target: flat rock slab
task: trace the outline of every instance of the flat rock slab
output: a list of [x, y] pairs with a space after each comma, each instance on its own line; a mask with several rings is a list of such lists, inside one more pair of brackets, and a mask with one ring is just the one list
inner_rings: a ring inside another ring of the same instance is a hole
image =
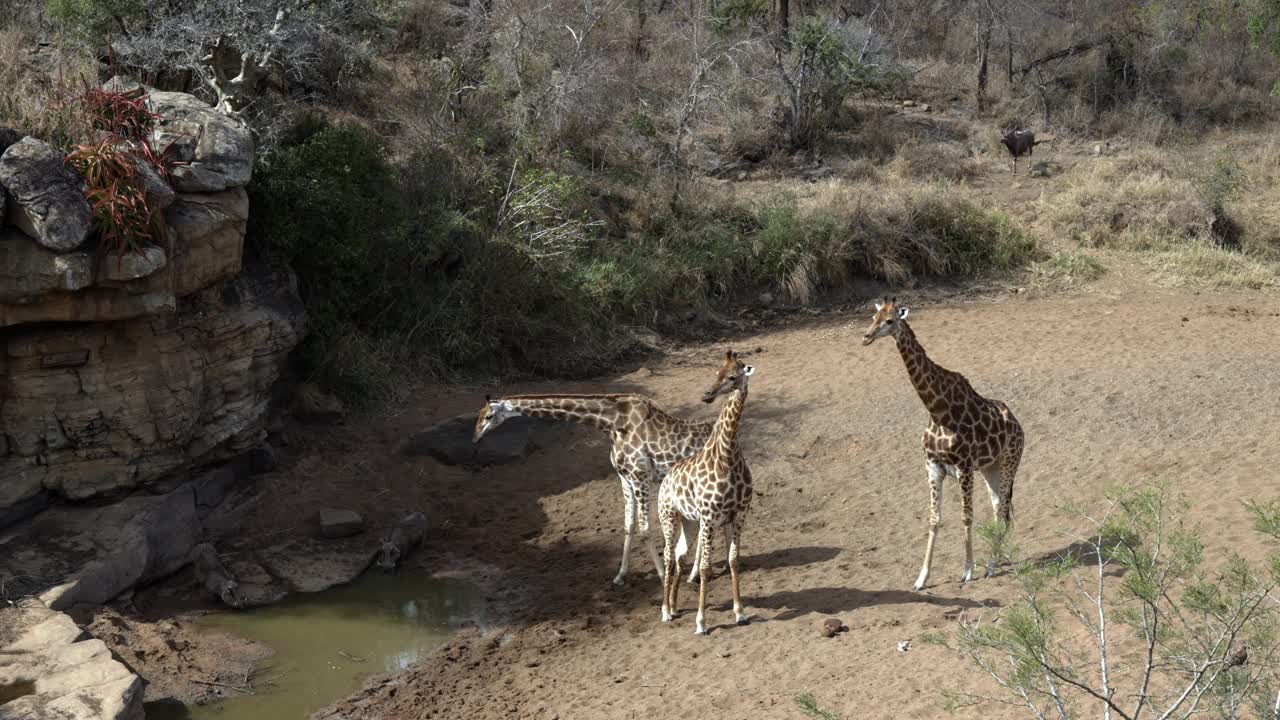
[[319, 523], [322, 536], [326, 538], [344, 538], [360, 533], [364, 528], [364, 520], [360, 514], [352, 510], [322, 509], [319, 514]]
[[111, 652], [101, 640], [86, 637], [68, 615], [41, 607], [0, 609], [0, 636], [10, 640], [0, 648], [0, 688], [5, 688], [7, 696], [18, 695], [0, 705], [0, 717], [27, 720], [143, 720], [143, 680], [113, 658]]
[[520, 460], [563, 437], [568, 432], [567, 423], [538, 418], [518, 417], [511, 418], [484, 436], [479, 443], [472, 443], [476, 415], [458, 415], [422, 432], [413, 434], [400, 443], [397, 452], [408, 455], [427, 455], [446, 465], [477, 467], [509, 463]]
[[112, 505], [100, 507], [56, 507], [0, 536], [1, 576], [40, 578], [40, 587], [32, 588], [49, 607], [61, 610], [78, 603], [104, 603], [139, 584], [149, 582], [174, 572], [187, 563], [189, 553], [202, 532], [191, 485], [161, 496], [134, 496]]
[[319, 592], [354, 580], [369, 567], [373, 560], [376, 549], [369, 543], [352, 541], [343, 543], [326, 542], [318, 540], [298, 540], [262, 551], [258, 555], [259, 562], [273, 576], [288, 583], [292, 590], [299, 592]]

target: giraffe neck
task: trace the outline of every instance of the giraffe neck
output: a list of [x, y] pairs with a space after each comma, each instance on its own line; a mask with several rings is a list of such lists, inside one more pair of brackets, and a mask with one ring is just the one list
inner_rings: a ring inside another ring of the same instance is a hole
[[712, 437], [707, 446], [707, 450], [713, 454], [717, 461], [727, 465], [732, 463], [739, 428], [747, 396], [747, 388], [745, 381], [742, 386], [734, 390], [727, 399], [715, 423], [712, 433]]
[[516, 413], [524, 416], [572, 421], [605, 430], [615, 429], [623, 413], [619, 406], [620, 396], [604, 395], [571, 395], [569, 396], [520, 396], [504, 398], [503, 402], [508, 402]]
[[912, 383], [930, 415], [936, 418], [945, 415], [949, 407], [946, 397], [944, 383], [948, 372], [930, 359], [905, 320], [899, 320], [900, 326], [895, 336], [897, 345]]

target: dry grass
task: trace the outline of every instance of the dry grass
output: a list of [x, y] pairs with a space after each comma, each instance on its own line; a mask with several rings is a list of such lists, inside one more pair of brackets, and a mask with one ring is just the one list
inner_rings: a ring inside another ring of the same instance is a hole
[[1079, 251], [1068, 250], [1054, 253], [1051, 257], [1033, 264], [1031, 268], [1033, 276], [1041, 282], [1071, 285], [1086, 283], [1102, 277], [1106, 271], [1105, 266], [1093, 255]]
[[81, 134], [83, 129], [72, 128], [73, 116], [65, 107], [70, 98], [80, 90], [82, 81], [94, 82], [97, 77], [96, 64], [88, 56], [68, 50], [56, 50], [51, 47], [37, 48], [34, 36], [21, 30], [0, 29], [0, 126], [10, 126], [52, 139], [55, 143], [70, 136]]
[[[1261, 133], [1243, 134], [1212, 134], [1194, 147], [1139, 145], [1116, 157], [1096, 160], [1074, 172], [1065, 191], [1041, 201], [1042, 229], [1074, 244], [1136, 253], [1160, 282], [1171, 284], [1202, 284], [1227, 287], [1264, 288], [1276, 286], [1280, 263], [1280, 184], [1280, 143]], [[1239, 169], [1244, 178], [1242, 188], [1222, 196], [1226, 216], [1242, 229], [1239, 247], [1222, 248], [1211, 230], [1216, 226], [1208, 188], [1212, 185], [1215, 164], [1222, 160]], [[1063, 256], [1036, 270], [1045, 275], [1087, 273], [1083, 265], [1071, 271], [1076, 259]]]

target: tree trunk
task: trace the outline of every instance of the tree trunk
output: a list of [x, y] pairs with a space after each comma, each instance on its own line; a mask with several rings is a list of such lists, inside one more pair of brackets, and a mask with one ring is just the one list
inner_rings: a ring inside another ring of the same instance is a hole
[[644, 59], [647, 55], [647, 46], [645, 34], [645, 27], [647, 20], [647, 0], [636, 0], [637, 10], [637, 23], [633, 49], [633, 55], [638, 59]]
[[778, 0], [778, 4], [777, 19], [780, 38], [785, 45], [788, 35], [790, 4], [790, 0]]
[[991, 25], [986, 25], [983, 30], [982, 37], [979, 48], [979, 63], [977, 81], [977, 104], [979, 114], [986, 109], [986, 96], [988, 85], [988, 62], [992, 29]]
[[1006, 20], [1006, 25], [1007, 63], [1007, 80], [1010, 86], [1010, 93], [1012, 88], [1014, 69], [1014, 57], [1012, 37], [1012, 32]]

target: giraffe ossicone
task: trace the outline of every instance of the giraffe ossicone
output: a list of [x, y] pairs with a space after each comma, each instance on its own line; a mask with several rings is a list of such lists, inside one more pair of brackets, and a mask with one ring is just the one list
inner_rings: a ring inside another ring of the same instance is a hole
[[[911, 382], [929, 414], [929, 421], [922, 439], [926, 457], [926, 469], [930, 490], [930, 520], [923, 565], [913, 587], [917, 591], [923, 588], [929, 577], [935, 542], [941, 523], [942, 493], [945, 479], [949, 473], [959, 480], [962, 500], [962, 519], [965, 529], [965, 569], [962, 579], [965, 583], [972, 578], [973, 559], [972, 540], [972, 494], [974, 473], [981, 473], [988, 488], [995, 518], [1011, 528], [1013, 519], [1012, 499], [1014, 482], [1025, 444], [1023, 428], [1005, 402], [986, 398], [976, 392], [964, 375], [943, 368], [929, 358], [906, 321], [910, 309], [898, 305], [896, 297], [887, 297], [875, 304], [875, 314], [861, 341], [865, 347], [881, 337], [894, 337]], [[991, 576], [995, 568], [989, 564], [986, 575]]]

